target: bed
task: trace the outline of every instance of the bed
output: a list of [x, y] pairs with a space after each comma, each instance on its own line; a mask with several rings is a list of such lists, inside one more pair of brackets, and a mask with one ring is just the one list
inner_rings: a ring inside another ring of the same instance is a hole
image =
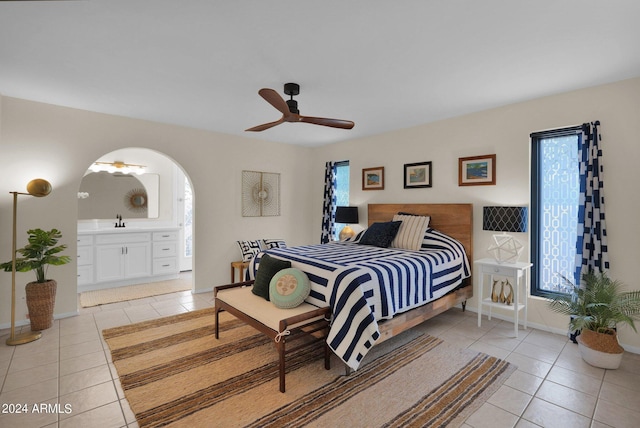
[[[371, 347], [436, 315], [458, 304], [464, 304], [473, 294], [469, 260], [472, 260], [472, 204], [369, 204], [368, 209], [368, 225], [390, 222], [397, 213], [431, 217], [419, 252], [402, 248], [382, 248], [372, 245], [359, 245], [364, 233], [359, 234], [352, 241], [295, 247], [269, 249], [269, 257], [290, 261], [292, 266], [306, 273], [311, 283], [311, 292], [306, 301], [318, 307], [331, 306], [332, 320], [327, 343], [332, 350], [350, 368], [356, 370], [363, 358]], [[248, 270], [250, 279], [254, 279], [264, 253], [260, 253], [252, 261]]]

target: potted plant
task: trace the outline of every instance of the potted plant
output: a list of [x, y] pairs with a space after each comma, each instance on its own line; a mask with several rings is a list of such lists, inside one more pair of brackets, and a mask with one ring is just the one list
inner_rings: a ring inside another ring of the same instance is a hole
[[640, 291], [634, 291], [626, 292], [622, 291], [623, 285], [620, 281], [612, 280], [604, 273], [589, 272], [583, 275], [584, 286], [576, 286], [565, 278], [572, 288], [571, 293], [558, 295], [552, 299], [549, 305], [551, 310], [570, 316], [570, 330], [580, 332], [577, 340], [582, 358], [588, 363], [594, 366], [609, 369], [615, 369], [619, 367], [624, 349], [619, 344], [617, 338], [617, 324], [627, 324], [637, 332], [634, 322], [640, 312]]
[[[56, 229], [45, 231], [41, 229], [32, 229], [27, 232], [29, 236], [27, 246], [17, 250], [23, 257], [16, 257], [16, 271], [23, 272], [33, 270], [36, 276], [36, 281], [28, 283], [25, 288], [26, 292], [26, 299], [32, 331], [46, 330], [52, 326], [54, 305], [57, 285], [56, 281], [47, 278], [48, 265], [62, 265], [71, 262], [70, 256], [58, 255], [66, 249], [66, 245], [57, 245], [58, 241], [62, 236], [60, 231]], [[12, 261], [0, 264], [0, 268], [8, 272], [12, 272]]]

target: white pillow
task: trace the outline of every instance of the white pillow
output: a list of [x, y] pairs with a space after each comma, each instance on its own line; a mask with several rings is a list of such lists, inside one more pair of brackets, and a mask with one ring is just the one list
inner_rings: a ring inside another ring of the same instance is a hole
[[418, 251], [421, 249], [423, 238], [429, 224], [430, 218], [429, 216], [421, 216], [396, 214], [393, 218], [393, 221], [402, 221], [398, 232], [391, 245], [392, 248], [398, 248]]
[[240, 249], [242, 257], [242, 261], [245, 262], [249, 261], [262, 250], [262, 246], [260, 240], [248, 240], [244, 241], [236, 241]]

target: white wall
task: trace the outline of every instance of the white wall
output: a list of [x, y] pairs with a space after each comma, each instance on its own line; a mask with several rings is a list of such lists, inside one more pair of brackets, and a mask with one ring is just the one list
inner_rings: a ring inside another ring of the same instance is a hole
[[[360, 206], [361, 226], [367, 226], [366, 203], [416, 202], [469, 202], [474, 204], [474, 255], [476, 259], [490, 256], [486, 252], [493, 232], [482, 231], [482, 206], [487, 205], [529, 205], [529, 136], [531, 132], [579, 124], [600, 119], [603, 142], [605, 187], [609, 252], [611, 263], [610, 276], [627, 284], [630, 289], [640, 289], [636, 269], [639, 257], [640, 222], [634, 220], [634, 214], [640, 211], [640, 199], [635, 188], [640, 146], [637, 127], [640, 122], [640, 78], [520, 103], [399, 131], [314, 149], [313, 177], [322, 177], [325, 161], [349, 159], [351, 168], [350, 189], [351, 204]], [[458, 187], [458, 157], [497, 154], [497, 185]], [[403, 164], [422, 161], [433, 161], [433, 188], [403, 189]], [[566, 331], [566, 319], [547, 310], [545, 299], [529, 298], [529, 322], [556, 331]], [[361, 191], [362, 168], [385, 166], [385, 189], [378, 191]], [[323, 185], [315, 182], [312, 197], [314, 224], [320, 223]], [[640, 353], [640, 336], [624, 326], [620, 335], [622, 343]], [[529, 234], [516, 234], [526, 243]], [[474, 308], [478, 305], [474, 298], [469, 304]], [[524, 253], [522, 260], [529, 257]]]
[[[0, 175], [0, 261], [11, 260], [11, 191], [25, 191], [26, 184], [33, 178], [40, 177], [52, 182], [54, 191], [46, 198], [20, 196], [18, 208], [18, 247], [26, 244], [26, 230], [37, 227], [45, 229], [58, 228], [63, 232], [62, 242], [68, 245], [67, 255], [76, 258], [77, 214], [77, 192], [82, 178], [88, 166], [107, 152], [129, 147], [149, 148], [163, 153], [177, 162], [190, 178], [194, 191], [194, 283], [196, 291], [210, 290], [215, 285], [229, 282], [229, 263], [240, 256], [235, 240], [266, 237], [284, 238], [294, 246], [318, 241], [320, 223], [313, 227], [309, 191], [313, 177], [308, 174], [311, 163], [310, 149], [291, 145], [281, 144], [78, 110], [7, 97], [0, 97], [0, 147], [3, 163]], [[241, 216], [241, 170], [277, 172], [281, 174], [281, 217], [245, 218]], [[59, 282], [55, 311], [56, 316], [65, 316], [77, 312], [76, 264], [52, 267], [48, 275]], [[10, 273], [0, 272], [0, 327], [10, 323]], [[34, 279], [32, 273], [19, 273], [17, 277], [17, 319], [20, 324], [25, 321], [24, 284]]]

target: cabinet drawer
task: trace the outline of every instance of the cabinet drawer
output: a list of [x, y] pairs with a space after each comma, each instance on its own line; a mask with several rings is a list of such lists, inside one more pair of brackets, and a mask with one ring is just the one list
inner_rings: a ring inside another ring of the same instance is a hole
[[77, 262], [78, 266], [84, 266], [93, 264], [93, 246], [87, 247], [77, 247]]
[[77, 238], [77, 245], [79, 246], [83, 246], [92, 245], [93, 243], [93, 236], [91, 235], [78, 235]]
[[174, 258], [161, 258], [153, 260], [153, 275], [170, 274], [179, 272], [178, 271], [177, 258], [173, 257]]
[[177, 256], [177, 244], [174, 242], [154, 242], [153, 247], [153, 258], [172, 257]]
[[78, 266], [77, 271], [77, 285], [83, 285], [93, 283], [93, 266], [89, 265], [87, 266]]
[[150, 241], [150, 233], [120, 233], [116, 234], [104, 234], [96, 236], [96, 244], [122, 244], [138, 242], [146, 242]]
[[174, 231], [165, 231], [163, 232], [153, 232], [153, 241], [177, 241], [178, 237], [178, 232]]
[[482, 272], [486, 274], [504, 276], [516, 277], [515, 276], [518, 270], [513, 267], [511, 267], [504, 265], [499, 266], [491, 265], [482, 265]]

